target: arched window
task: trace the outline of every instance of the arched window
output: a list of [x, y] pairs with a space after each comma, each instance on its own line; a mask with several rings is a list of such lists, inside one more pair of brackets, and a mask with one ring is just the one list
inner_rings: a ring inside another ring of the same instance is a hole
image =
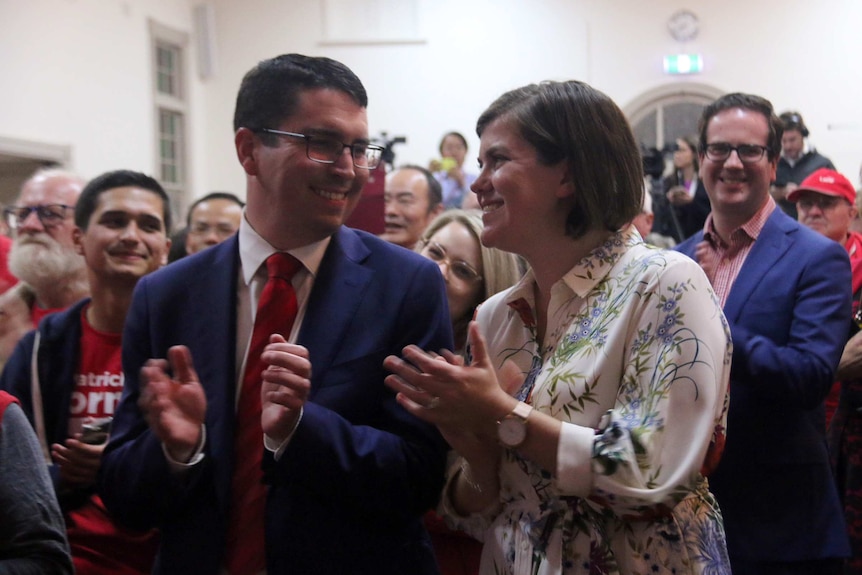
[[680, 137], [697, 133], [697, 124], [703, 108], [725, 92], [709, 85], [692, 83], [675, 83], [658, 87], [639, 96], [624, 109], [632, 127], [636, 139], [643, 148], [656, 148], [660, 150]]

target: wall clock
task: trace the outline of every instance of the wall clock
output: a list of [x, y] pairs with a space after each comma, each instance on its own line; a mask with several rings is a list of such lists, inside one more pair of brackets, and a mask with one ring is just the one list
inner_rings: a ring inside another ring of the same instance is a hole
[[692, 40], [697, 37], [699, 30], [699, 21], [696, 15], [692, 12], [688, 10], [679, 10], [670, 16], [667, 23], [668, 30], [673, 38], [678, 41], [683, 42]]

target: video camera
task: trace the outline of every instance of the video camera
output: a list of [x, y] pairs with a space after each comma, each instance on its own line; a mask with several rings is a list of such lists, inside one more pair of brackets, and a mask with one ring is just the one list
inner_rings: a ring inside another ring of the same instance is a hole
[[394, 146], [398, 144], [403, 144], [407, 142], [406, 136], [395, 136], [389, 139], [387, 132], [380, 132], [380, 135], [372, 139], [372, 143], [380, 146], [384, 148], [381, 159], [381, 165], [388, 165], [391, 169], [394, 165], [395, 159]]

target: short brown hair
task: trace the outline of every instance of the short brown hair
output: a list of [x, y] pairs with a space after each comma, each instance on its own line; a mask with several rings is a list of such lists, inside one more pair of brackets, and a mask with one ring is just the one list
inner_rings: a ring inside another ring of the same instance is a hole
[[534, 147], [541, 162], [547, 166], [566, 161], [575, 189], [575, 204], [566, 219], [566, 233], [577, 239], [596, 227], [615, 232], [641, 212], [643, 188], [643, 170], [641, 156], [630, 127], [622, 111], [607, 95], [580, 81], [553, 82], [549, 81], [519, 88], [503, 94], [484, 111], [476, 124], [479, 137], [490, 123], [502, 117], [514, 123], [522, 137]]

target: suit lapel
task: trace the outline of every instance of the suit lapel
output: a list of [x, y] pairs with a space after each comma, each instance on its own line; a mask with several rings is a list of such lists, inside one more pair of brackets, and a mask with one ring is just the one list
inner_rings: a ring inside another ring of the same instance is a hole
[[308, 304], [297, 342], [308, 348], [314, 366], [312, 386], [312, 397], [315, 393], [316, 383], [321, 381], [342, 345], [346, 330], [355, 314], [373, 274], [363, 263], [370, 252], [353, 230], [343, 227], [334, 236], [321, 263]]
[[791, 233], [794, 229], [792, 221], [777, 206], [768, 219], [747, 257], [732, 287], [724, 307], [725, 315], [732, 321], [739, 321], [743, 307], [765, 276], [770, 268], [777, 264], [780, 259], [793, 243]]
[[[196, 370], [203, 385], [207, 396], [207, 441], [214, 453], [219, 453], [225, 461], [232, 460], [236, 383], [236, 320], [237, 284], [239, 260], [237, 237], [234, 236], [202, 255], [200, 264], [193, 268], [193, 276], [189, 278], [189, 303], [194, 311], [194, 317], [186, 343], [191, 348]], [[230, 470], [226, 464], [216, 475], [216, 491], [221, 509], [227, 510], [229, 502]]]

